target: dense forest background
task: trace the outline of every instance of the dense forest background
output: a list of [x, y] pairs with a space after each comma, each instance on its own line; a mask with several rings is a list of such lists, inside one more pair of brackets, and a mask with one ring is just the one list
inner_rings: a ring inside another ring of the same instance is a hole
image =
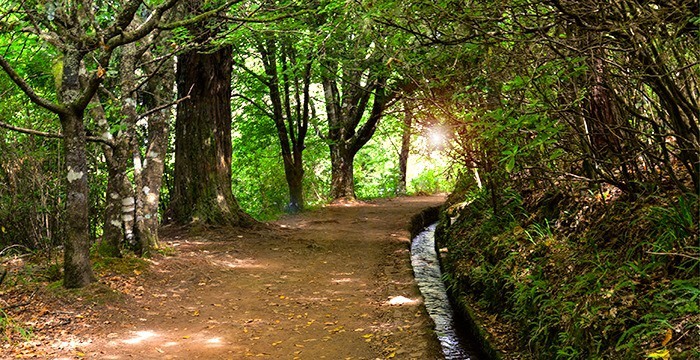
[[[158, 250], [158, 225], [164, 223], [251, 226], [285, 212], [294, 212], [327, 203], [414, 193], [452, 192], [450, 216], [462, 219], [444, 226], [445, 242], [452, 241], [455, 287], [478, 285], [479, 291], [464, 290], [489, 311], [505, 308], [536, 356], [586, 357], [607, 348], [615, 356], [630, 356], [671, 328], [689, 345], [698, 321], [698, 191], [700, 184], [700, 55], [698, 2], [690, 0], [655, 1], [621, 0], [404, 1], [286, 0], [272, 1], [0, 0], [0, 143], [0, 255], [37, 251], [63, 266], [64, 287], [81, 287], [93, 281], [90, 256], [148, 255]], [[565, 304], [571, 317], [550, 313], [543, 304], [547, 299]], [[582, 309], [574, 299], [593, 287], [589, 310]], [[571, 266], [571, 278], [548, 266]], [[627, 304], [630, 293], [643, 301]], [[495, 228], [515, 235], [500, 238]], [[527, 318], [549, 319], [533, 325]], [[606, 319], [594, 317], [604, 307]], [[53, 260], [60, 247], [63, 260]]]

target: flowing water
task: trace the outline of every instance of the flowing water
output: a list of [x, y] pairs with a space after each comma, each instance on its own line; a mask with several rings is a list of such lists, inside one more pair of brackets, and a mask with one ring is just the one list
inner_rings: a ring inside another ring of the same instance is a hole
[[441, 278], [441, 271], [435, 248], [434, 234], [436, 223], [427, 228], [413, 239], [411, 247], [411, 260], [416, 280], [424, 299], [426, 308], [436, 326], [435, 330], [442, 347], [443, 354], [447, 360], [477, 360], [469, 346], [460, 337], [455, 323], [453, 310], [447, 295], [445, 286]]

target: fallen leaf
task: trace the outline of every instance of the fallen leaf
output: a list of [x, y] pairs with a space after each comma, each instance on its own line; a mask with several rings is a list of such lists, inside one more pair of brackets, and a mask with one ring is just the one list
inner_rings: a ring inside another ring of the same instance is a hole
[[664, 350], [660, 350], [647, 354], [647, 358], [669, 360], [671, 359], [669, 351], [666, 349], [662, 349]]
[[665, 334], [664, 340], [662, 341], [661, 346], [665, 346], [669, 343], [672, 338], [672, 330], [668, 328]]

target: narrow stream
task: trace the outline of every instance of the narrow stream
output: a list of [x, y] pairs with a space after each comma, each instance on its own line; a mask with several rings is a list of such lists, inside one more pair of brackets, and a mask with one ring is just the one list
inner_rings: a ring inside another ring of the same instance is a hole
[[435, 330], [442, 347], [443, 354], [447, 360], [478, 360], [460, 338], [454, 319], [453, 309], [447, 295], [445, 286], [441, 278], [441, 271], [435, 248], [435, 242], [434, 235], [436, 224], [433, 224], [414, 238], [411, 247], [411, 260], [416, 281], [425, 300], [425, 305], [436, 326]]

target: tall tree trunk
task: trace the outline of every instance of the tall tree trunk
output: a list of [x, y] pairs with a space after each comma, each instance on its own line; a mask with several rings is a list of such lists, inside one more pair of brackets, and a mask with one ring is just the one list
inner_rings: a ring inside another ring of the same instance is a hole
[[331, 150], [331, 163], [332, 167], [331, 190], [330, 196], [335, 201], [351, 201], [355, 199], [353, 166], [355, 153], [349, 148], [345, 142], [340, 144], [333, 144], [330, 146]]
[[312, 64], [311, 55], [304, 59], [305, 63], [300, 74], [295, 68], [299, 60], [296, 53], [292, 39], [280, 36], [261, 39], [257, 45], [267, 77], [265, 84], [269, 90], [269, 99], [272, 109], [270, 116], [275, 124], [281, 149], [286, 179], [288, 184], [290, 200], [286, 210], [293, 213], [303, 210], [304, 206], [303, 191], [303, 153], [310, 115], [310, 91]]
[[[103, 215], [103, 235], [97, 245], [97, 250], [98, 254], [108, 257], [122, 257], [121, 250], [124, 237], [121, 216], [122, 218], [121, 199], [120, 195], [123, 184], [127, 179], [125, 178], [126, 162], [121, 162], [121, 172], [119, 163], [115, 163], [115, 156], [119, 158], [119, 155], [115, 155], [115, 148], [106, 144], [102, 144], [103, 153], [105, 157], [108, 170], [108, 174], [107, 189], [105, 195], [105, 207]], [[92, 117], [97, 124], [97, 131], [107, 140], [112, 140], [112, 137], [104, 109], [98, 96], [96, 94], [92, 101], [92, 105], [89, 111]]]
[[193, 51], [181, 55], [178, 60], [177, 73], [177, 85], [179, 98], [190, 94], [190, 100], [178, 103], [176, 120], [175, 185], [172, 208], [175, 221], [180, 223], [201, 222], [210, 224], [233, 225], [247, 225], [252, 223], [252, 219], [242, 211], [232, 193], [231, 184], [231, 115], [230, 102], [231, 92], [232, 52], [231, 47], [225, 47], [210, 54]]
[[87, 285], [95, 279], [91, 266], [89, 255], [90, 246], [88, 208], [88, 190], [85, 129], [80, 115], [72, 113], [60, 117], [64, 137], [65, 161], [67, 168], [65, 241], [64, 239], [64, 287], [69, 288], [79, 288]]
[[129, 183], [126, 175], [128, 156], [127, 148], [123, 146], [118, 146], [110, 152], [110, 156], [107, 157], [108, 175], [108, 179], [105, 204], [103, 235], [98, 247], [98, 251], [102, 256], [121, 257], [121, 247], [123, 246], [125, 237], [122, 219], [122, 201], [125, 188]]
[[407, 167], [410, 149], [410, 144], [412, 128], [413, 114], [412, 107], [409, 99], [405, 99], [403, 104], [404, 108], [403, 130], [402, 137], [402, 142], [399, 157], [399, 182], [397, 186], [397, 193], [402, 195], [407, 193]]
[[298, 160], [289, 162], [285, 159], [285, 175], [289, 189], [290, 201], [287, 207], [287, 211], [293, 213], [301, 211], [304, 207], [303, 188], [303, 181], [304, 171], [301, 156], [301, 152], [298, 152]]
[[[158, 211], [164, 166], [164, 162], [167, 150], [168, 138], [168, 120], [170, 116], [170, 111], [162, 110], [150, 116], [148, 120], [148, 145], [142, 170], [140, 187], [137, 191], [136, 225], [135, 230], [138, 242], [136, 251], [143, 256], [147, 256], [151, 250], [159, 248], [158, 237]], [[172, 100], [172, 88], [174, 81], [173, 63], [169, 61], [163, 66], [163, 71], [152, 78], [147, 85], [147, 95], [145, 102], [148, 108], [153, 108]]]
[[[67, 168], [66, 203], [66, 216], [64, 250], [64, 287], [69, 288], [79, 288], [87, 285], [95, 280], [89, 257], [90, 245], [88, 207], [88, 197], [89, 191], [87, 177], [86, 142], [86, 135], [83, 120], [83, 109], [79, 111], [69, 110], [59, 116], [64, 137], [64, 145], [65, 163]], [[63, 103], [70, 104], [78, 98], [80, 90], [79, 71], [83, 55], [74, 51], [65, 52], [61, 90], [58, 93]]]
[[[357, 153], [371, 138], [375, 132], [384, 111], [394, 94], [387, 95], [386, 84], [386, 78], [380, 77], [361, 89], [352, 84], [340, 82], [345, 92], [339, 91], [337, 80], [330, 70], [322, 74], [323, 87], [329, 128], [328, 135], [324, 137], [329, 143], [331, 162], [332, 167], [330, 196], [335, 201], [355, 200], [353, 169], [354, 158]], [[359, 125], [371, 101], [372, 106], [365, 124]], [[326, 69], [337, 69], [337, 66], [326, 63]], [[347, 74], [343, 77], [343, 81], [353, 78], [351, 75]]]

